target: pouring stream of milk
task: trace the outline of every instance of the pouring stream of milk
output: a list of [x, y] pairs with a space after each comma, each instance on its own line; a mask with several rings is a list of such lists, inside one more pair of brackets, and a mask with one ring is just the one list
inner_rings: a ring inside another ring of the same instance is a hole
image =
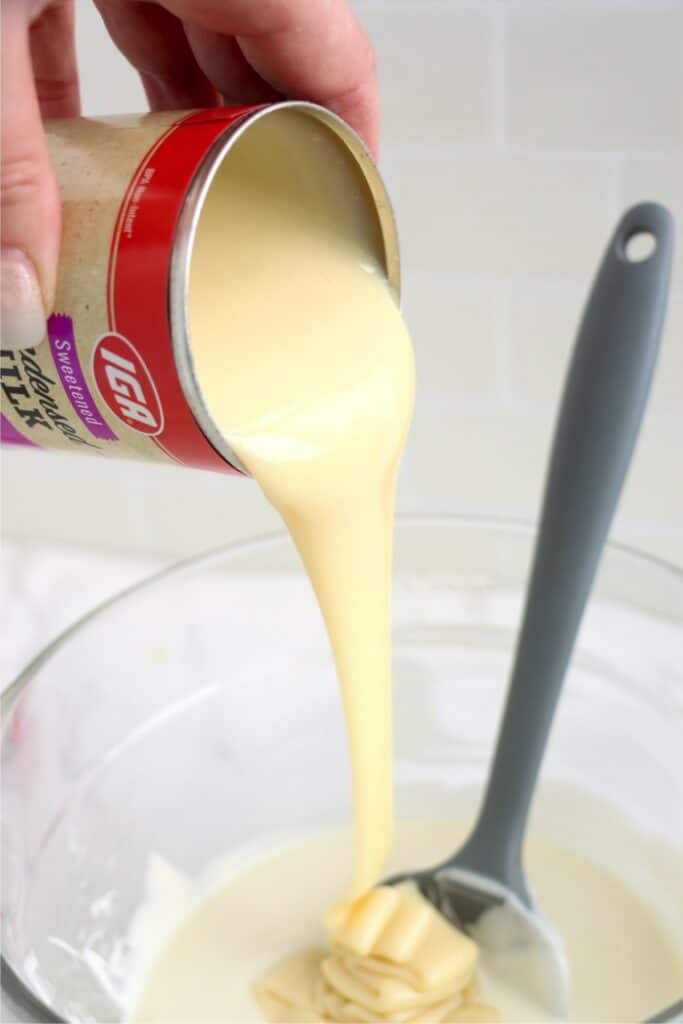
[[[194, 244], [189, 287], [189, 321], [195, 369], [208, 410], [218, 428], [285, 521], [313, 585], [332, 645], [345, 712], [353, 784], [354, 852], [351, 884], [327, 917], [331, 953], [303, 951], [274, 966], [254, 992], [269, 1019], [382, 1019], [439, 1020], [477, 1001], [474, 975], [478, 950], [417, 893], [383, 887], [374, 891], [391, 848], [393, 830], [390, 647], [391, 553], [396, 476], [413, 410], [414, 370], [411, 342], [384, 273], [382, 241], [368, 188], [347, 148], [326, 126], [293, 110], [257, 122], [236, 144], [218, 172], [203, 207]], [[489, 1019], [492, 1012], [481, 1006], [476, 1019]]]
[[[389, 634], [391, 553], [395, 480], [413, 409], [414, 369], [410, 339], [384, 276], [382, 243], [366, 184], [344, 144], [326, 126], [297, 112], [287, 110], [254, 125], [237, 144], [221, 168], [202, 211], [193, 252], [189, 296], [191, 338], [196, 370], [210, 415], [286, 523], [313, 584], [331, 642], [343, 696], [352, 769], [356, 843], [349, 899], [366, 891], [380, 876], [392, 839], [390, 638]], [[225, 230], [231, 233], [230, 259], [226, 259]]]

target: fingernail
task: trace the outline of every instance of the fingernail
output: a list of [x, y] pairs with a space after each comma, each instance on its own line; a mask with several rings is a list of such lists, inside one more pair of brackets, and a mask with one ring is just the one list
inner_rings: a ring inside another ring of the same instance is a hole
[[46, 335], [46, 316], [40, 289], [33, 265], [26, 255], [20, 249], [12, 247], [3, 247], [1, 254], [1, 331], [2, 347], [8, 349], [20, 349], [29, 348], [39, 344]]

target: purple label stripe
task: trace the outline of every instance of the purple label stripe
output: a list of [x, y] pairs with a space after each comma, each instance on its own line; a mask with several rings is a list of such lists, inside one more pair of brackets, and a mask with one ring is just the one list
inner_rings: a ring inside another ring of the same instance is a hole
[[54, 362], [65, 392], [77, 415], [92, 435], [101, 440], [113, 441], [118, 439], [108, 425], [102, 418], [85, 379], [78, 355], [71, 318], [63, 314], [53, 314], [47, 321], [49, 344]]
[[4, 415], [0, 413], [0, 444], [18, 445], [39, 448], [40, 446], [22, 435]]

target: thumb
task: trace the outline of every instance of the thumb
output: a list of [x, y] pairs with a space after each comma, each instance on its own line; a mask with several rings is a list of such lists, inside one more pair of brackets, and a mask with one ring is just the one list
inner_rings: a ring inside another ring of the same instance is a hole
[[36, 346], [45, 336], [45, 319], [53, 304], [60, 235], [60, 206], [57, 186], [50, 162], [43, 129], [31, 62], [29, 6], [24, 0], [3, 1], [2, 58], [1, 259], [1, 273], [2, 347], [16, 349]]

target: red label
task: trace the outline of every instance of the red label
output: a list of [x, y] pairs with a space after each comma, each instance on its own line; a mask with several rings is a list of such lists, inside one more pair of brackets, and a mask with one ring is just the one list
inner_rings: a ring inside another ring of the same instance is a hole
[[124, 347], [113, 348], [102, 339], [98, 344], [98, 353], [104, 348], [135, 364], [134, 376], [144, 396], [135, 412], [141, 419], [126, 418], [121, 399], [131, 398], [115, 388], [130, 386], [134, 391], [132, 383], [117, 375], [104, 356], [98, 356], [94, 370], [97, 384], [109, 408], [129, 426], [147, 433], [169, 457], [184, 465], [227, 473], [239, 472], [217, 453], [197, 424], [183, 392], [175, 362], [168, 318], [169, 294], [169, 270], [177, 220], [192, 179], [205, 154], [220, 135], [258, 107], [229, 107], [194, 113], [175, 123], [145, 156], [131, 182], [120, 209], [112, 243], [108, 286], [109, 339], [116, 336]]
[[128, 426], [137, 431], [150, 436], [158, 436], [164, 428], [164, 414], [154, 381], [143, 359], [131, 343], [120, 334], [111, 333], [99, 338], [93, 353], [93, 375], [100, 394], [111, 411]]

